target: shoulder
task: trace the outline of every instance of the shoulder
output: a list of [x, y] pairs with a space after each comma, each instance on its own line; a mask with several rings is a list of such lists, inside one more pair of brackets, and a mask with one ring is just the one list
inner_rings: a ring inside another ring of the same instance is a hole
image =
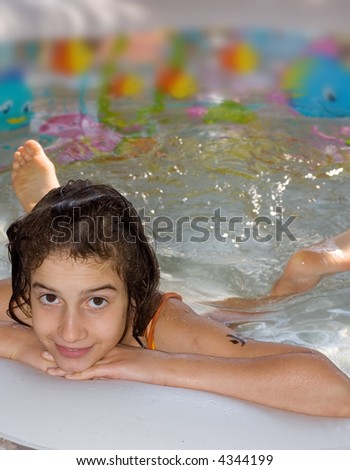
[[157, 349], [169, 352], [179, 352], [196, 354], [221, 355], [223, 351], [222, 350], [223, 341], [227, 342], [229, 335], [233, 334], [233, 330], [205, 316], [199, 315], [188, 305], [178, 298], [169, 298], [163, 305], [154, 328], [154, 335]]
[[157, 349], [167, 352], [176, 353], [185, 353], [212, 356], [244, 358], [253, 357], [257, 357], [295, 352], [303, 352], [305, 348], [291, 345], [267, 342], [262, 342], [244, 338], [237, 334], [232, 328], [218, 322], [204, 315], [197, 314], [190, 306], [178, 299], [170, 298], [164, 304], [154, 328], [154, 336]]

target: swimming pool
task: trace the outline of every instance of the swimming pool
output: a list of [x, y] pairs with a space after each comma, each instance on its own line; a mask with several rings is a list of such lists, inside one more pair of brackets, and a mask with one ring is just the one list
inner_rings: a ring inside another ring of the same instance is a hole
[[[340, 232], [347, 228], [349, 208], [348, 174], [350, 149], [342, 148], [343, 161], [338, 162], [317, 147], [317, 139], [311, 134], [309, 121], [305, 118], [268, 110], [260, 115], [257, 121], [243, 125], [209, 125], [198, 123], [189, 126], [182, 109], [169, 111], [170, 122], [159, 124], [156, 134], [151, 137], [126, 138], [115, 157], [60, 165], [57, 170], [62, 181], [72, 178], [89, 178], [97, 181], [110, 183], [124, 193], [145, 216], [145, 225], [156, 232], [156, 247], [161, 266], [163, 289], [178, 291], [196, 308], [204, 311], [198, 302], [232, 296], [252, 297], [265, 294], [281, 271], [289, 256], [299, 248]], [[345, 273], [324, 280], [312, 292], [297, 296], [269, 307], [270, 311], [258, 317], [247, 316], [248, 323], [237, 326], [240, 333], [259, 339], [291, 342], [316, 348], [325, 353], [345, 371], [350, 374], [348, 283], [349, 275]], [[1, 174], [2, 198], [1, 223], [3, 229], [21, 212], [12, 193], [8, 171]], [[292, 216], [297, 216], [289, 227], [296, 240], [290, 240], [284, 233], [280, 234], [281, 241], [276, 240], [276, 218], [282, 207], [284, 220]], [[261, 226], [261, 241], [254, 239], [251, 231], [249, 240], [244, 241], [244, 229], [251, 229], [254, 219], [259, 216], [269, 217], [271, 225]], [[9, 274], [6, 249], [2, 245], [1, 258], [1, 275], [6, 278]], [[232, 231], [227, 222], [233, 217], [242, 217]], [[16, 134], [17, 143], [27, 138], [29, 134]], [[3, 138], [6, 145], [12, 134]], [[267, 234], [271, 240], [265, 241]]]
[[[35, 83], [35, 74], [29, 73], [30, 85], [34, 95], [33, 114], [27, 127], [1, 130], [0, 221], [1, 232], [0, 277], [9, 277], [5, 231], [10, 221], [22, 212], [11, 189], [9, 166], [14, 149], [26, 138], [38, 138], [57, 165], [60, 181], [82, 177], [112, 184], [130, 199], [141, 213], [155, 244], [162, 271], [162, 290], [177, 292], [202, 315], [206, 310], [201, 302], [230, 296], [253, 297], [266, 293], [280, 273], [289, 256], [298, 249], [348, 229], [350, 150], [347, 140], [350, 117], [328, 116], [305, 112], [305, 104], [294, 103], [275, 95], [277, 83], [281, 93], [287, 91], [270, 76], [271, 68], [261, 69], [254, 62], [254, 52], [246, 47], [248, 36], [253, 44], [257, 36], [250, 31], [242, 44], [243, 66], [251, 68], [246, 75], [235, 69], [233, 75], [226, 70], [216, 74], [208, 63], [196, 58], [194, 70], [199, 74], [206, 70], [201, 86], [187, 96], [177, 96], [190, 88], [191, 82], [185, 66], [181, 86], [176, 87], [170, 78], [163, 86], [161, 97], [152, 94], [108, 96], [108, 103], [101, 101], [101, 89], [96, 86], [88, 89], [73, 77], [56, 82], [54, 74], [48, 78], [41, 73], [40, 78], [51, 83], [47, 93]], [[315, 348], [327, 355], [350, 376], [350, 342], [349, 273], [344, 273], [324, 280], [312, 291], [263, 308], [260, 315], [247, 311], [245, 322], [236, 324], [234, 316], [226, 315], [217, 319], [232, 325], [242, 335], [257, 339], [299, 344]], [[207, 54], [208, 39], [214, 51], [224, 36], [222, 32], [201, 33], [193, 31], [182, 36], [199, 53]], [[297, 52], [306, 47], [304, 37], [277, 34], [285, 40], [283, 52], [270, 49], [275, 65], [287, 50], [288, 41], [293, 42], [292, 55], [284, 59], [292, 65], [298, 58]], [[125, 90], [137, 88], [137, 82], [129, 75]], [[84, 159], [77, 158], [77, 149], [85, 149], [90, 147]], [[265, 32], [266, 46], [277, 36]], [[290, 220], [289, 230], [281, 231], [281, 223]], [[142, 64], [142, 73], [149, 79], [149, 69]], [[113, 149], [106, 151], [105, 143], [113, 141]], [[180, 47], [172, 36], [171, 45]], [[90, 84], [97, 85], [93, 73]], [[310, 95], [310, 111], [315, 106]], [[253, 228], [259, 220], [258, 232]], [[66, 134], [73, 127], [76, 133]], [[183, 62], [190, 63], [187, 54]]]

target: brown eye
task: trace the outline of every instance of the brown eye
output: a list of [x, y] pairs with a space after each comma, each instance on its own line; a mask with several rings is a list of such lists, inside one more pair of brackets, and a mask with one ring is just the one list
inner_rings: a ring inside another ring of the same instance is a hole
[[107, 303], [107, 302], [104, 298], [100, 297], [93, 297], [89, 302], [90, 306], [95, 307], [102, 307], [106, 305]]
[[41, 301], [41, 302], [47, 305], [54, 304], [56, 304], [58, 301], [58, 299], [56, 295], [52, 294], [46, 294], [40, 297]]

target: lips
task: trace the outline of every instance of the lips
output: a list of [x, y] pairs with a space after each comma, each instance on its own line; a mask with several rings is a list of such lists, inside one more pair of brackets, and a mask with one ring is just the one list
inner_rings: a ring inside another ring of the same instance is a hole
[[80, 358], [84, 356], [90, 352], [93, 346], [88, 347], [84, 348], [69, 348], [61, 345], [55, 344], [56, 348], [61, 355], [67, 358], [71, 358], [72, 359], [76, 358]]

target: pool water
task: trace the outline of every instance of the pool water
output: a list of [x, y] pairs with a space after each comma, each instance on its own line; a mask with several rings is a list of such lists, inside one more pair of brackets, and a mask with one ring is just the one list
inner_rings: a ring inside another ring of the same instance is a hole
[[[288, 108], [262, 102], [256, 109], [256, 118], [246, 123], [206, 123], [201, 120], [189, 118], [184, 105], [167, 109], [160, 117], [153, 117], [153, 132], [126, 135], [114, 151], [107, 156], [99, 154], [89, 161], [77, 161], [67, 164], [56, 164], [60, 182], [78, 178], [88, 178], [97, 182], [109, 182], [131, 200], [144, 217], [147, 232], [153, 237], [162, 272], [162, 290], [178, 291], [189, 304], [201, 314], [206, 311], [201, 302], [230, 296], [253, 297], [265, 294], [280, 274], [289, 256], [298, 249], [348, 229], [350, 198], [348, 183], [350, 167], [350, 147], [337, 140], [326, 139], [311, 130], [316, 125], [327, 135], [336, 135], [347, 119], [318, 119], [292, 114]], [[245, 322], [233, 325], [241, 334], [260, 340], [269, 340], [305, 345], [322, 351], [350, 376], [350, 340], [349, 273], [343, 273], [323, 280], [314, 290], [262, 308], [259, 315], [247, 311]], [[2, 246], [0, 254], [0, 276], [9, 277], [5, 230], [11, 220], [21, 214], [21, 209], [12, 191], [9, 166], [13, 149], [27, 138], [39, 138], [43, 145], [52, 148], [47, 153], [56, 162], [58, 150], [38, 132], [39, 123], [33, 120], [31, 128], [2, 134], [0, 220]], [[281, 222], [291, 217], [289, 236], [279, 230]], [[258, 233], [253, 232], [253, 223], [261, 216]], [[226, 315], [220, 320], [232, 325], [234, 319]], [[41, 123], [45, 118], [45, 114], [36, 113]], [[228, 220], [236, 217], [236, 225], [229, 225]]]

